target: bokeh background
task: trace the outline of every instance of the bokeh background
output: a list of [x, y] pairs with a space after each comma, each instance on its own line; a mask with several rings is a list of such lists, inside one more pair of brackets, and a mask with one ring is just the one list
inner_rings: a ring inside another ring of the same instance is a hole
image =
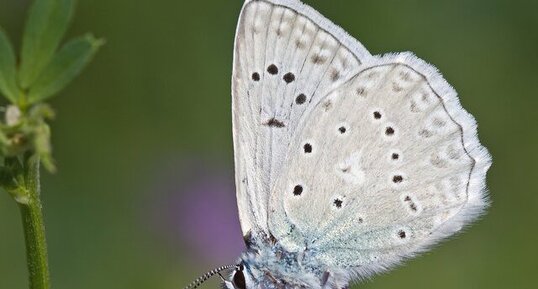
[[[80, 2], [69, 36], [91, 31], [108, 41], [87, 71], [52, 102], [59, 117], [52, 123], [54, 150], [59, 169], [55, 175], [44, 174], [42, 187], [54, 289], [137, 288], [181, 288], [201, 273], [216, 266], [233, 262], [243, 248], [234, 198], [230, 101], [230, 83], [234, 31], [242, 0], [183, 1], [173, 0], [134, 1], [126, 0], [85, 0]], [[410, 50], [438, 67], [460, 93], [462, 104], [478, 119], [481, 140], [495, 158], [488, 179], [493, 205], [486, 216], [465, 233], [397, 269], [359, 285], [354, 288], [538, 288], [538, 31], [538, 0], [423, 0], [397, 1], [361, 0], [317, 1], [306, 1], [358, 38], [373, 54]], [[23, 235], [17, 207], [5, 192], [0, 192], [0, 289], [27, 288]], [[18, 45], [29, 0], [0, 0], [0, 24]], [[204, 288], [216, 288], [215, 280]]]

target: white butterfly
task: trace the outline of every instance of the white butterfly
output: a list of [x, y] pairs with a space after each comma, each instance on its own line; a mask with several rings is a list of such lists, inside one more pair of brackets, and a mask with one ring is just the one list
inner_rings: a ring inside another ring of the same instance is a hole
[[[485, 175], [491, 163], [489, 152], [478, 142], [475, 119], [461, 107], [456, 93], [433, 67], [408, 52], [374, 57], [356, 40], [310, 7], [296, 0], [247, 0], [242, 10], [236, 34], [233, 79], [233, 123], [237, 195], [241, 225], [248, 248], [228, 280], [221, 276], [228, 289], [311, 288], [338, 289], [347, 287], [350, 281], [361, 279], [389, 268], [454, 234], [479, 216], [489, 204], [485, 190]], [[196, 287], [207, 278], [231, 266], [225, 266], [210, 272], [187, 288]]]

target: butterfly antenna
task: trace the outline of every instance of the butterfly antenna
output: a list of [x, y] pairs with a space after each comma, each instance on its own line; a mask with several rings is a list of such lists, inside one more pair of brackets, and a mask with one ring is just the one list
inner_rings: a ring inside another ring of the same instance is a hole
[[228, 265], [226, 266], [222, 266], [218, 268], [212, 270], [206, 273], [198, 278], [192, 282], [186, 287], [183, 289], [194, 289], [198, 287], [207, 280], [213, 276], [217, 274], [220, 274], [221, 271], [233, 268], [237, 266], [238, 265]]

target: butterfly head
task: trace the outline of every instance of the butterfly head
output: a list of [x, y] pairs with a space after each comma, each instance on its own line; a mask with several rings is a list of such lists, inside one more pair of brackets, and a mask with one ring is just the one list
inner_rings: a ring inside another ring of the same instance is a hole
[[[223, 287], [227, 289], [242, 289], [253, 288], [253, 286], [249, 283], [252, 283], [252, 279], [250, 278], [250, 274], [247, 273], [243, 264], [242, 263], [238, 265], [237, 265], [234, 270], [230, 276], [230, 280], [223, 279], [224, 285]], [[247, 284], [248, 281], [248, 286]]]
[[268, 271], [264, 273], [260, 271], [253, 267], [250, 267], [243, 262], [236, 266], [234, 270], [230, 275], [229, 280], [223, 279], [223, 288], [228, 289], [265, 289], [280, 288], [284, 288], [282, 282], [273, 277]]

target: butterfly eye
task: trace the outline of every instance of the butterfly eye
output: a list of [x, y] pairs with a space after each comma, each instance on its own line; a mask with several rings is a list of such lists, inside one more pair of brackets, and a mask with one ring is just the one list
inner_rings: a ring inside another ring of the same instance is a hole
[[243, 268], [243, 266], [241, 264], [240, 266], [234, 273], [233, 279], [232, 281], [235, 289], [246, 289], [246, 283], [244, 275], [242, 270]]

